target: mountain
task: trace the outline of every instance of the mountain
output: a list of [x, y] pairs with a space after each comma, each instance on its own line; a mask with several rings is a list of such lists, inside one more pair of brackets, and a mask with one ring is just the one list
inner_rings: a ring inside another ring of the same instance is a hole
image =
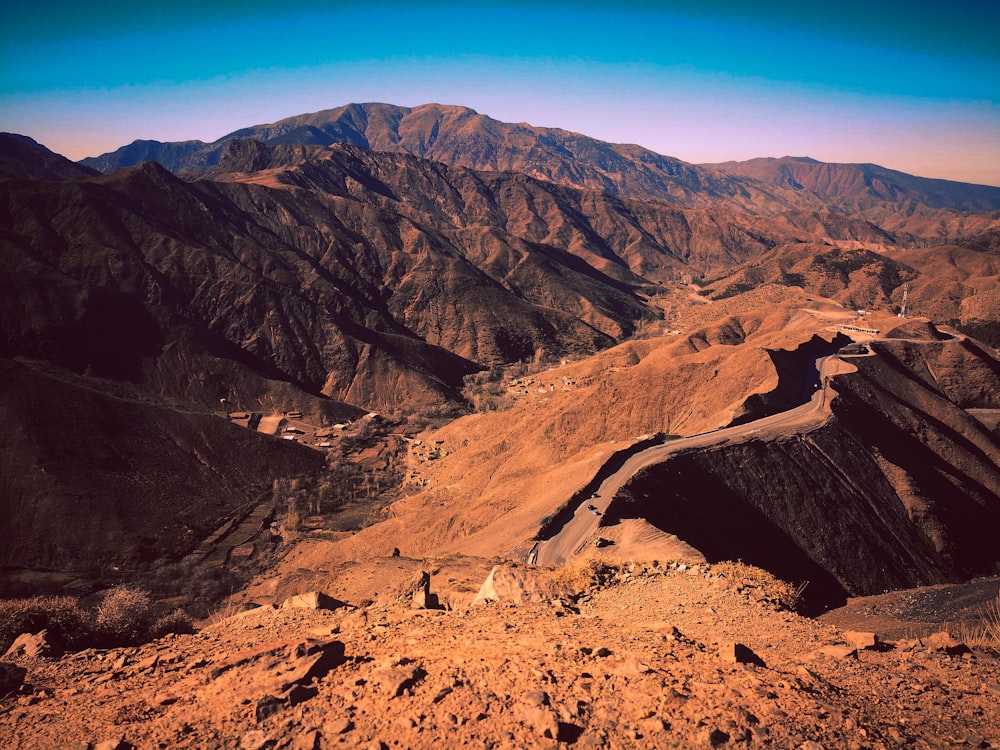
[[54, 182], [95, 176], [99, 174], [97, 170], [73, 162], [60, 155], [53, 152], [26, 136], [8, 133], [0, 133], [0, 180], [13, 179], [24, 179]]
[[0, 412], [5, 428], [0, 436], [0, 494], [3, 498], [1, 517], [8, 532], [0, 556], [0, 596], [33, 594], [61, 581], [85, 592], [96, 581], [115, 580], [119, 570], [129, 571], [178, 559], [222, 526], [270, 497], [274, 479], [314, 474], [322, 468], [323, 456], [305, 447], [235, 426], [202, 408], [166, 403], [141, 390], [109, 379], [79, 376], [37, 361], [16, 361], [0, 356]]
[[683, 207], [716, 207], [721, 203], [750, 212], [767, 215], [789, 210], [821, 210], [851, 199], [893, 203], [910, 202], [963, 211], [1000, 210], [1000, 189], [919, 178], [872, 165], [826, 165], [808, 160], [756, 160], [741, 164], [694, 165], [633, 145], [608, 143], [566, 130], [500, 122], [464, 107], [428, 104], [412, 108], [383, 104], [354, 104], [237, 130], [212, 143], [137, 141], [112, 153], [82, 160], [82, 164], [106, 172], [152, 159], [175, 172], [206, 170], [219, 163], [228, 141], [246, 137], [270, 144], [330, 145], [338, 142], [379, 151], [402, 152], [450, 165], [493, 171], [514, 171], [558, 184], [599, 191], [626, 198], [660, 201]]
[[931, 207], [966, 212], [996, 211], [1000, 206], [1000, 187], [969, 184], [947, 180], [918, 177], [872, 164], [841, 164], [820, 162], [810, 158], [785, 156], [781, 158], [760, 158], [739, 162], [729, 162], [699, 165], [733, 176], [747, 177], [773, 186], [810, 191], [834, 205], [850, 210], [867, 201], [879, 201], [893, 203], [916, 203]]
[[[2, 248], [14, 272], [6, 276], [5, 314], [10, 322], [0, 351], [19, 356], [44, 356], [71, 368], [165, 383], [178, 380], [162, 373], [179, 342], [190, 356], [221, 359], [305, 390], [380, 409], [421, 408], [460, 403], [461, 377], [481, 368], [523, 359], [587, 354], [608, 346], [660, 314], [640, 297], [668, 279], [740, 263], [801, 235], [890, 241], [868, 222], [788, 214], [780, 223], [725, 211], [684, 210], [565, 187], [508, 172], [475, 172], [413, 157], [349, 147], [266, 146], [255, 141], [232, 141], [217, 167], [200, 180], [184, 181], [151, 162], [86, 182], [7, 184], [4, 219], [11, 231]], [[223, 396], [244, 409], [258, 397], [231, 374], [199, 394], [189, 383], [170, 394], [209, 403]]]
[[[414, 554], [484, 553], [524, 559], [538, 530], [617, 453], [647, 435], [701, 433], [790, 406], [800, 398], [812, 346], [834, 350], [845, 341], [837, 326], [862, 326], [855, 308], [869, 307], [887, 331], [907, 283], [917, 303], [966, 321], [995, 320], [997, 215], [862, 197], [863, 214], [846, 213], [816, 191], [661, 160], [573, 134], [500, 124], [461, 108], [348, 107], [239, 133], [216, 144], [177, 146], [197, 168], [176, 174], [151, 160], [98, 176], [57, 182], [0, 180], [0, 361], [12, 375], [8, 412], [20, 431], [0, 471], [3, 492], [26, 499], [8, 511], [26, 560], [69, 566], [75, 548], [101, 560], [140, 559], [145, 548], [173, 558], [255, 498], [283, 518], [302, 517], [295, 504], [363, 454], [382, 474], [355, 471], [349, 480], [384, 501], [325, 531], [365, 530], [346, 538], [315, 538], [308, 548], [323, 559], [288, 556], [289, 564], [307, 569], [405, 547]], [[933, 403], [934, 430], [963, 440], [925, 440], [915, 417], [894, 423], [899, 413], [931, 413], [925, 390], [946, 389], [966, 375], [939, 358], [925, 366], [950, 378], [923, 390], [901, 387], [924, 371], [918, 355], [876, 373], [856, 401], [867, 416], [852, 423], [843, 415], [817, 441], [847, 448], [825, 453], [769, 437], [756, 447], [705, 459], [726, 477], [746, 460], [776, 467], [793, 460], [822, 485], [796, 489], [864, 515], [861, 500], [883, 508], [887, 526], [859, 540], [867, 560], [878, 561], [894, 527], [930, 503], [927, 523], [911, 523], [898, 539], [925, 539], [939, 521], [944, 547], [921, 541], [918, 564], [890, 575], [843, 576], [841, 559], [808, 548], [817, 514], [806, 508], [792, 543], [828, 577], [815, 587], [824, 603], [848, 592], [956, 578], [989, 570], [991, 559], [951, 554], [948, 540], [978, 540], [962, 531], [977, 519], [945, 502], [952, 487], [977, 492], [987, 520], [994, 518], [995, 472], [982, 462], [993, 434], [975, 426], [999, 406], [989, 397]], [[266, 459], [276, 438], [251, 432], [235, 454], [229, 412], [265, 415], [275, 426], [295, 412], [314, 427], [309, 458]], [[23, 509], [40, 504], [61, 520], [79, 506], [120, 521], [109, 535], [80, 523], [87, 541], [44, 546], [45, 527]], [[155, 526], [171, 513], [220, 499], [219, 513], [204, 511], [176, 547], [149, 545], [150, 529], [122, 511], [131, 492], [143, 498], [136, 512]], [[744, 517], [767, 492], [769, 469], [727, 494], [719, 512]], [[930, 474], [894, 458], [890, 467], [865, 453], [909, 442], [922, 462], [940, 461]], [[873, 477], [874, 495], [824, 481], [842, 470]], [[377, 445], [362, 410], [386, 413], [394, 432]], [[49, 477], [61, 430], [79, 456]], [[691, 461], [677, 492], [714, 470]], [[189, 493], [189, 477], [212, 471], [208, 494]], [[267, 496], [268, 485], [302, 480], [289, 497]], [[448, 421], [481, 410], [410, 442], [419, 425]], [[164, 435], [167, 472], [157, 472], [155, 434]], [[87, 404], [60, 421], [59, 399]], [[858, 424], [890, 424], [873, 441]], [[875, 385], [891, 376], [897, 391], [883, 398]], [[103, 484], [88, 465], [121, 472]], [[330, 439], [332, 425], [353, 421], [352, 432]], [[45, 383], [46, 403], [21, 412]], [[155, 477], [156, 493], [141, 489], [145, 476]], [[992, 368], [996, 357], [982, 349], [983, 368]], [[466, 158], [485, 169], [445, 163]], [[677, 534], [664, 519], [659, 534]], [[309, 523], [333, 524], [335, 513]], [[900, 338], [923, 337], [920, 326]]]

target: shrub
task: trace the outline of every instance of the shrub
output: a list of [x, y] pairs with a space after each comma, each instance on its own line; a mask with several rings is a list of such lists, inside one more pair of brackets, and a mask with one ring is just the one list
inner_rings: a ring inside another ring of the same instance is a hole
[[712, 572], [725, 578], [739, 590], [753, 592], [759, 601], [766, 601], [783, 610], [796, 611], [801, 603], [801, 597], [807, 582], [796, 586], [780, 579], [767, 571], [739, 561], [722, 561], [712, 565]]
[[90, 619], [74, 598], [66, 596], [41, 596], [37, 597], [0, 601], [0, 653], [6, 651], [16, 638], [23, 633], [37, 633], [44, 629], [48, 630], [50, 639], [64, 648], [70, 649], [84, 644], [90, 636], [92, 625]]
[[549, 574], [555, 582], [568, 588], [576, 594], [583, 593], [588, 589], [605, 585], [620, 571], [621, 566], [610, 562], [591, 558], [576, 558], [554, 570]]
[[151, 615], [149, 595], [144, 591], [121, 586], [108, 591], [97, 610], [96, 621], [98, 635], [110, 645], [125, 645], [140, 642], [146, 638], [149, 632]]
[[178, 608], [160, 617], [150, 626], [148, 634], [149, 638], [153, 639], [158, 638], [171, 633], [186, 634], [194, 633], [195, 631], [191, 617], [183, 610]]

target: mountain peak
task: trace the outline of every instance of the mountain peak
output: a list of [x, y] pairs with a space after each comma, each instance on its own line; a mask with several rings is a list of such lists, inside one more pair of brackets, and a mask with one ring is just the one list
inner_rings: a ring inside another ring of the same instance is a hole
[[99, 173], [95, 170], [73, 162], [41, 145], [28, 136], [11, 133], [0, 133], [0, 179], [31, 179], [49, 182], [54, 182], [91, 177]]
[[706, 207], [725, 200], [746, 212], [765, 215], [791, 210], [854, 210], [859, 202], [919, 203], [934, 208], [974, 212], [1000, 209], [1000, 188], [924, 179], [874, 165], [827, 164], [807, 156], [772, 157], [697, 166], [630, 144], [613, 144], [566, 130], [498, 121], [464, 106], [429, 103], [410, 108], [384, 103], [355, 103], [237, 130], [210, 144], [194, 141], [159, 144], [154, 141], [138, 141], [115, 152], [81, 162], [104, 172], [152, 159], [175, 172], [204, 172], [218, 165], [230, 141], [246, 137], [268, 145], [353, 145], [376, 151], [404, 153], [449, 165], [488, 171], [511, 171], [570, 187], [598, 191], [619, 197], [662, 202], [682, 207]]

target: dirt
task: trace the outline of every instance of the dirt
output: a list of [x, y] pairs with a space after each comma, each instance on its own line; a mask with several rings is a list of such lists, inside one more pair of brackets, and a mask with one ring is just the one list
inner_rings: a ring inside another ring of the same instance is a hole
[[[747, 581], [719, 578], [706, 564], [625, 567], [576, 598], [520, 604], [498, 602], [469, 609], [415, 610], [387, 593], [371, 604], [328, 611], [262, 608], [223, 619], [194, 635], [172, 636], [137, 648], [82, 652], [57, 659], [22, 660], [30, 687], [0, 702], [0, 745], [28, 750], [115, 741], [118, 747], [326, 748], [331, 747], [715, 747], [748, 746], [809, 748], [986, 747], [1000, 745], [1000, 663], [995, 652], [935, 646], [931, 642], [901, 641], [864, 648], [865, 637], [773, 608]], [[294, 683], [292, 700], [279, 701], [275, 693], [279, 683]], [[434, 590], [443, 573], [430, 579]]]
[[846, 605], [823, 614], [819, 619], [825, 623], [844, 628], [864, 628], [873, 630], [885, 638], [921, 637], [945, 628], [962, 632], [981, 628], [1000, 598], [1000, 578], [992, 577], [978, 579], [960, 584], [945, 584], [898, 591], [872, 596], [851, 598]]

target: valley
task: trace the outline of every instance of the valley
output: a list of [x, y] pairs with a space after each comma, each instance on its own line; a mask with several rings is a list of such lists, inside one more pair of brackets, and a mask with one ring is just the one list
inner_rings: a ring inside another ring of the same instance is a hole
[[[792, 158], [699, 165], [561, 130], [502, 123], [463, 107], [353, 105], [239, 130], [212, 143], [137, 143], [76, 165], [22, 136], [0, 135], [0, 518], [8, 534], [0, 560], [3, 599], [68, 593], [88, 604], [120, 585], [150, 591], [154, 608], [185, 608], [201, 629], [132, 645], [2, 658], [25, 673], [0, 701], [0, 743], [45, 748], [62, 734], [86, 745], [120, 737], [117, 747], [429, 747], [460, 730], [473, 746], [775, 746], [933, 747], [1000, 742], [992, 708], [1000, 679], [995, 607], [1000, 519], [1000, 189], [919, 178], [872, 165], [839, 165]], [[902, 603], [939, 592], [965, 592], [962, 606], [908, 611]], [[335, 598], [325, 605], [283, 604], [312, 591]]]

